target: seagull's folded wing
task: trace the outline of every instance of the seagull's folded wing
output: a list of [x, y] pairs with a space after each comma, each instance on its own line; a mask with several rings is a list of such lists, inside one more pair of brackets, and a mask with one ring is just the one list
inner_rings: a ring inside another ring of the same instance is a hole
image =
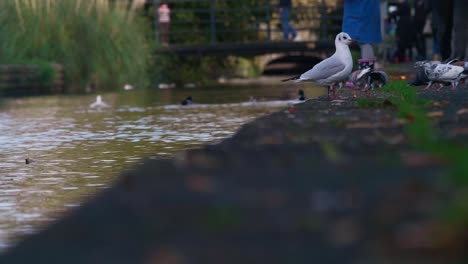
[[311, 69], [300, 76], [300, 79], [311, 80], [319, 80], [326, 79], [331, 76], [344, 70], [345, 69], [345, 65], [339, 60], [333, 57], [331, 57], [325, 60], [324, 60], [318, 64], [317, 64]]

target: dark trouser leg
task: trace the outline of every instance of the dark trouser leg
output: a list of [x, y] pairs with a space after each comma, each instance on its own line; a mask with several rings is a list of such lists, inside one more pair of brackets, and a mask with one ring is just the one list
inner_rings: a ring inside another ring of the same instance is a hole
[[291, 34], [293, 38], [297, 35], [296, 31], [294, 29], [290, 24], [289, 22], [289, 18], [290, 8], [283, 8], [280, 14], [280, 18], [283, 31], [283, 39], [285, 40], [289, 40], [289, 34]]
[[426, 51], [425, 38], [423, 34], [422, 33], [418, 33], [416, 37], [416, 47], [418, 55], [418, 60], [422, 60], [426, 59]]
[[160, 30], [160, 42], [166, 44], [168, 44], [169, 40], [169, 23], [161, 23], [159, 24]]
[[445, 1], [431, 0], [432, 9], [432, 13], [434, 22], [434, 25], [436, 28], [437, 39], [439, 40], [439, 46], [443, 61], [450, 58], [451, 52], [451, 37], [453, 21], [453, 0], [443, 0]]
[[466, 55], [466, 50], [468, 39], [468, 17], [467, 13], [468, 9], [468, 0], [454, 0], [453, 23], [453, 50], [451, 56], [452, 58], [456, 58], [464, 60]]

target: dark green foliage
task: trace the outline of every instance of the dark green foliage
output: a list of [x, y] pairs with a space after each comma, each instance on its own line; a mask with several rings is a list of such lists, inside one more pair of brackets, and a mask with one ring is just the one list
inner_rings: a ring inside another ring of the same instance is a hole
[[148, 62], [152, 45], [149, 36], [149, 25], [141, 20], [135, 13], [126, 9], [126, 5], [111, 5], [105, 1], [53, 0], [45, 1], [5, 0], [0, 3], [0, 63], [11, 63], [44, 61], [63, 65], [67, 84], [78, 90], [83, 88], [90, 83], [95, 83], [100, 88], [110, 88], [127, 83], [143, 86], [148, 84]]
[[468, 218], [468, 207], [466, 201], [467, 192], [466, 187], [468, 183], [468, 149], [466, 145], [456, 144], [447, 139], [441, 137], [436, 131], [431, 120], [426, 113], [427, 100], [423, 100], [419, 98], [414, 87], [410, 87], [406, 82], [398, 81], [389, 84], [385, 86], [384, 90], [391, 93], [396, 96], [390, 99], [398, 108], [400, 116], [407, 119], [409, 121], [404, 129], [414, 147], [419, 150], [431, 153], [449, 163], [449, 173], [453, 184], [457, 185], [459, 192], [452, 197], [451, 203], [447, 205], [443, 217], [456, 224], [464, 223]]

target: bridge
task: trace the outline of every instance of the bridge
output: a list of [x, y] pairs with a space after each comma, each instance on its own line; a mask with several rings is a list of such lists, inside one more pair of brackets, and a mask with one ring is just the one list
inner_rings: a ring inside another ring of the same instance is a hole
[[157, 52], [164, 53], [174, 53], [182, 55], [225, 55], [252, 56], [276, 53], [289, 53], [293, 52], [306, 53], [313, 53], [317, 56], [322, 57], [334, 50], [334, 36], [341, 30], [342, 6], [331, 3], [336, 1], [318, 0], [314, 1], [300, 0], [296, 1], [291, 13], [291, 23], [300, 35], [300, 39], [295, 41], [283, 41], [281, 25], [277, 10], [278, 0], [165, 0], [147, 0], [145, 9], [154, 22], [155, 37], [159, 40], [160, 34], [157, 9], [162, 2], [167, 3], [171, 10], [171, 21], [169, 35], [169, 45], [159, 45]]

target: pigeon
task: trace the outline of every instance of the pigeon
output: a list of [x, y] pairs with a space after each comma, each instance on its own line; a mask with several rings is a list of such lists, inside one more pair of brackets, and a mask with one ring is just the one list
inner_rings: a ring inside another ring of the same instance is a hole
[[388, 75], [383, 71], [375, 71], [370, 68], [366, 68], [361, 70], [356, 71], [351, 74], [349, 80], [353, 83], [355, 87], [358, 87], [362, 89], [368, 90], [376, 88], [380, 88], [382, 87], [387, 83], [388, 79]]
[[424, 63], [436, 64], [440, 64], [442, 62], [438, 61], [417, 61], [414, 66], [417, 70], [414, 78], [408, 81], [408, 84], [415, 86], [424, 85], [428, 83], [429, 81], [424, 69]]
[[352, 72], [350, 76], [349, 77], [349, 81], [356, 87], [363, 89], [367, 84], [366, 82], [367, 78], [362, 78], [371, 71], [371, 68], [364, 68], [366, 69], [359, 70]]
[[353, 61], [349, 47], [349, 45], [354, 41], [346, 32], [340, 32], [335, 39], [335, 44], [336, 50], [333, 55], [317, 64], [311, 69], [301, 75], [283, 80], [284, 81], [291, 81], [298, 82], [311, 81], [328, 88], [328, 98], [330, 98], [330, 91], [332, 94], [332, 98], [335, 99], [335, 86], [341, 82], [346, 81], [352, 70], [353, 66]]
[[110, 107], [107, 103], [103, 102], [102, 99], [101, 95], [97, 95], [96, 100], [94, 103], [90, 104], [89, 108], [105, 108]]
[[424, 89], [430, 89], [434, 83], [438, 83], [443, 85], [445, 83], [451, 83], [452, 87], [452, 90], [455, 90], [460, 80], [467, 77], [464, 67], [454, 65], [428, 61], [422, 62], [416, 62], [415, 67], [419, 68], [423, 68], [426, 75], [429, 80], [428, 86]]

